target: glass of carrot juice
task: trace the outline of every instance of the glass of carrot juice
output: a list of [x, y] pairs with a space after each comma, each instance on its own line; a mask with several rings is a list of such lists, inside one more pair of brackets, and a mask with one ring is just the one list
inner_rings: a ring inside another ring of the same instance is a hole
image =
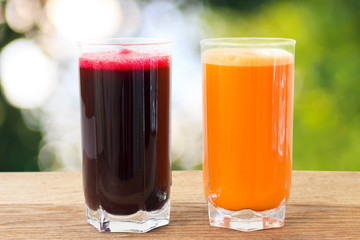
[[294, 64], [295, 41], [290, 39], [268, 38], [219, 38], [201, 40], [203, 95], [203, 181], [205, 194], [208, 205], [210, 225], [244, 231], [251, 231], [270, 228], [278, 228], [284, 225], [286, 204], [289, 197], [291, 182], [293, 108]]

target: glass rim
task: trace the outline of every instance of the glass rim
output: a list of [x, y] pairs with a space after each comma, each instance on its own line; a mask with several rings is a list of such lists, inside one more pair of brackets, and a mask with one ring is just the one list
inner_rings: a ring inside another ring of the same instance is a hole
[[93, 46], [102, 47], [100, 46], [108, 47], [113, 46], [122, 47], [151, 46], [169, 46], [173, 44], [173, 41], [168, 39], [156, 38], [139, 38], [136, 37], [132, 38], [108, 38], [92, 39], [83, 41], [79, 41], [75, 44], [78, 46]]
[[244, 46], [248, 45], [261, 46], [284, 45], [294, 45], [296, 44], [296, 40], [288, 38], [277, 38], [255, 37], [230, 37], [228, 38], [210, 38], [201, 40], [200, 43], [202, 45], [218, 45], [239, 46]]

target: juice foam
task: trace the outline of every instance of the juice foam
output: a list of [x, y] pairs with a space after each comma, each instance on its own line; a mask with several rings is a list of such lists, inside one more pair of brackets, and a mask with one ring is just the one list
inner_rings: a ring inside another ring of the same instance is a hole
[[264, 66], [281, 65], [292, 64], [294, 61], [294, 55], [287, 51], [279, 49], [247, 49], [225, 48], [218, 48], [216, 49], [211, 49], [204, 52], [203, 56], [203, 63], [224, 66]]
[[166, 67], [169, 67], [171, 59], [169, 54], [165, 51], [151, 50], [139, 50], [121, 49], [119, 50], [113, 50], [101, 52], [97, 52], [83, 53], [79, 59], [80, 68], [94, 69], [111, 70], [135, 70]]

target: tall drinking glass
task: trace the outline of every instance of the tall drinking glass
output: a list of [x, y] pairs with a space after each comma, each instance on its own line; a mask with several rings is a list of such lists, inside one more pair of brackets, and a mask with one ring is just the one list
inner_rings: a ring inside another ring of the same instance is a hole
[[289, 197], [291, 181], [292, 149], [293, 97], [294, 73], [294, 59], [295, 41], [290, 39], [252, 38], [225, 38], [201, 40], [203, 79], [203, 98], [204, 120], [203, 157], [203, 180], [206, 199], [208, 203], [209, 221], [212, 226], [228, 228], [245, 231], [282, 227], [284, 225], [286, 204]]
[[83, 170], [83, 184], [86, 206], [87, 221], [102, 232], [146, 232], [154, 228], [165, 225], [169, 223], [171, 172], [170, 164], [169, 139], [171, 48], [172, 43], [166, 40], [132, 38], [128, 39], [109, 39], [92, 41], [80, 43], [81, 55], [79, 59], [80, 73], [81, 111]]

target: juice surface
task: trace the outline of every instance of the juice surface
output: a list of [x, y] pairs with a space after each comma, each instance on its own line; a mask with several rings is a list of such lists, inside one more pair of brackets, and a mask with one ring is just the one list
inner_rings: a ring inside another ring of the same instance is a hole
[[243, 209], [250, 209], [258, 211], [273, 209], [288, 199], [291, 184], [292, 132], [293, 93], [293, 69], [294, 59], [293, 55], [286, 51], [274, 49], [218, 49], [205, 50], [202, 57], [203, 71], [204, 136], [203, 169], [203, 179], [206, 199], [218, 207], [235, 211]]
[[83, 183], [86, 204], [92, 210], [103, 209], [109, 213], [120, 215], [128, 215], [140, 211], [153, 211], [161, 209], [169, 199], [171, 181], [169, 144], [170, 86], [170, 56], [159, 51], [122, 49], [114, 51], [91, 53], [85, 53], [79, 58], [80, 73], [81, 107], [83, 159]]

